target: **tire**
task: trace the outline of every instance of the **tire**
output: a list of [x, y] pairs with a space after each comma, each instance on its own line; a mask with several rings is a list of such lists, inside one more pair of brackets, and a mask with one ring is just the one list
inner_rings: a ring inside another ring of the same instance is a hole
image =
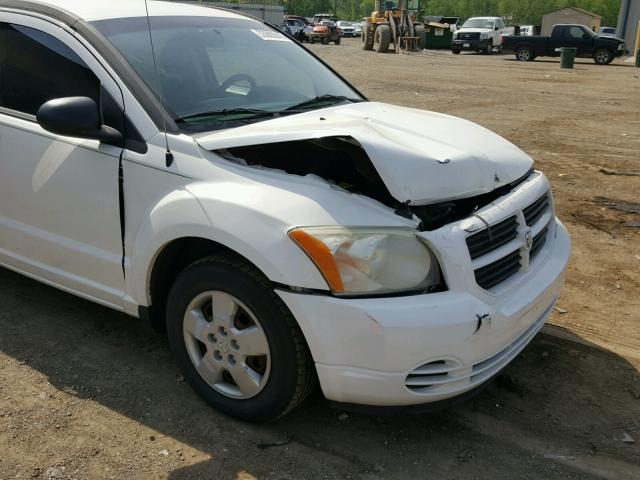
[[382, 53], [387, 52], [390, 44], [391, 38], [391, 28], [387, 25], [379, 25], [376, 29], [374, 35], [373, 49], [377, 52]]
[[418, 45], [419, 49], [422, 50], [425, 48], [426, 38], [426, 31], [424, 26], [420, 25], [416, 25], [414, 28], [414, 35], [419, 38]]
[[516, 50], [515, 54], [516, 60], [521, 61], [533, 61], [534, 57], [533, 52], [529, 47], [521, 47]]
[[452, 49], [452, 53], [456, 55], [458, 55], [462, 52], [461, 51], [456, 49]]
[[309, 39], [309, 43], [311, 44], [315, 44], [316, 40], [317, 39], [313, 36], [310, 36]]
[[[291, 313], [274, 291], [273, 286], [255, 267], [240, 259], [224, 255], [216, 255], [194, 263], [180, 274], [170, 290], [167, 302], [167, 331], [169, 344], [184, 378], [205, 401], [222, 413], [250, 422], [261, 422], [273, 420], [284, 415], [304, 400], [316, 381], [310, 354], [301, 332]], [[216, 316], [217, 311], [229, 313]]]
[[594, 52], [593, 57], [595, 63], [599, 65], [607, 65], [612, 62], [614, 58], [614, 54], [610, 49], [606, 48], [599, 48]]
[[335, 45], [340, 45], [341, 41], [341, 37], [339, 35], [335, 40], [335, 42], [334, 40]]
[[367, 24], [362, 32], [361, 38], [362, 46], [363, 50], [373, 50], [375, 28], [373, 25]]
[[493, 43], [492, 39], [489, 39], [487, 46], [484, 52], [485, 54], [490, 55], [493, 53]]
[[330, 39], [328, 35], [323, 37], [322, 38], [321, 43], [324, 45], [328, 45], [330, 43]]

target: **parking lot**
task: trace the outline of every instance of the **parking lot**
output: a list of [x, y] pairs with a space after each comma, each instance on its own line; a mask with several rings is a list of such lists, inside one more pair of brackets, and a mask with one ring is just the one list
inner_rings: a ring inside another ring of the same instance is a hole
[[446, 50], [395, 55], [361, 51], [359, 39], [345, 39], [340, 46], [309, 45], [311, 49], [371, 99], [466, 117], [500, 134], [530, 153], [552, 182], [558, 214], [573, 236], [573, 256], [566, 287], [548, 328], [483, 392], [467, 403], [438, 413], [413, 416], [363, 416], [331, 409], [318, 392], [283, 420], [267, 426], [248, 425], [227, 418], [206, 406], [183, 382], [163, 340], [149, 335], [138, 322], [0, 268], [0, 478], [127, 478], [304, 479], [326, 478], [545, 479], [557, 478], [640, 479], [640, 232], [639, 177], [602, 173], [640, 172], [640, 70], [620, 60], [602, 68], [589, 60], [579, 59], [574, 70], [560, 70], [558, 59], [542, 58], [530, 63], [515, 62], [512, 56], [465, 54], [455, 56]]

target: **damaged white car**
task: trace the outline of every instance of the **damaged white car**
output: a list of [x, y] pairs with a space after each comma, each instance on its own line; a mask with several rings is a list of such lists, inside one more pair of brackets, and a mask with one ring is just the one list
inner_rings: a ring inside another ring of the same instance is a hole
[[570, 252], [569, 235], [556, 218], [548, 181], [523, 151], [482, 127], [451, 116], [367, 101], [358, 91], [300, 45], [257, 20], [223, 10], [158, 2], [138, 1], [0, 0], [0, 264], [54, 286], [145, 320], [165, 332], [184, 377], [205, 400], [224, 413], [251, 421], [275, 419], [298, 405], [318, 381], [325, 397], [345, 407], [418, 409], [468, 395], [497, 374], [526, 346], [544, 324], [560, 292]]

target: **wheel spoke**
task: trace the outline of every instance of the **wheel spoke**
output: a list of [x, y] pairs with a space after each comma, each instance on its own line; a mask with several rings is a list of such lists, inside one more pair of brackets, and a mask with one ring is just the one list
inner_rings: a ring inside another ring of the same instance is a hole
[[230, 295], [222, 292], [214, 292], [212, 295], [213, 317], [215, 323], [229, 328], [232, 326], [233, 321], [238, 309], [238, 305]]
[[183, 326], [184, 330], [200, 341], [205, 342], [206, 333], [209, 324], [200, 309], [191, 309], [186, 312], [184, 319]]
[[256, 326], [252, 326], [242, 330], [235, 331], [235, 336], [239, 346], [239, 351], [246, 356], [269, 355], [269, 345], [264, 332]]
[[254, 396], [260, 389], [260, 385], [262, 378], [262, 376], [245, 365], [239, 362], [233, 367], [228, 370], [241, 393], [247, 396]]
[[209, 385], [213, 386], [218, 383], [222, 382], [222, 371], [218, 364], [209, 354], [203, 356], [199, 362], [195, 365], [196, 369], [201, 376]]

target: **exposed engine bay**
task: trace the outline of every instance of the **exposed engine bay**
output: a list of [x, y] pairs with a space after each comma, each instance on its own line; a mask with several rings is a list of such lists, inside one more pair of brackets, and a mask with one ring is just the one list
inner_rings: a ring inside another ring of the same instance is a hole
[[289, 174], [303, 176], [313, 174], [352, 193], [359, 194], [372, 198], [394, 209], [396, 214], [409, 218], [415, 215], [421, 220], [420, 230], [434, 230], [452, 222], [466, 218], [479, 209], [508, 193], [530, 175], [531, 170], [518, 179], [484, 194], [456, 200], [425, 205], [410, 205], [410, 202], [402, 203], [393, 197], [365, 151], [356, 139], [350, 136], [331, 136], [321, 138], [233, 147], [215, 151], [219, 155], [228, 160], [245, 165], [280, 170]]

